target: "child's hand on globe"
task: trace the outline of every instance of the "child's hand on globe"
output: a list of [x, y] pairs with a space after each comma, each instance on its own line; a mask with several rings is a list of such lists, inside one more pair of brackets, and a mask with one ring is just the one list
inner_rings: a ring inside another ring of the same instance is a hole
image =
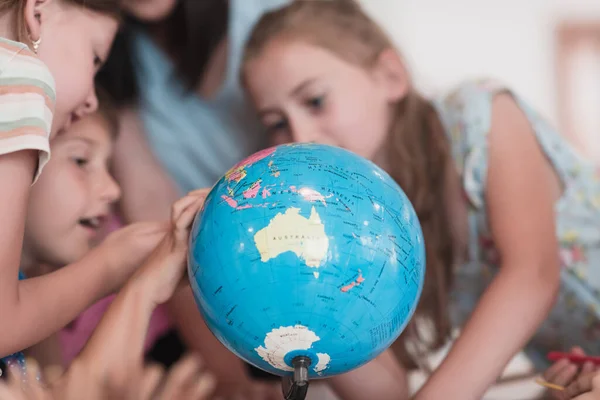
[[175, 203], [172, 207], [171, 224], [170, 231], [159, 244], [141, 269], [136, 273], [136, 277], [145, 281], [149, 286], [149, 293], [153, 293], [153, 299], [156, 304], [161, 304], [170, 299], [184, 276], [185, 272], [188, 248], [188, 241], [190, 229], [195, 216], [202, 206], [210, 189], [201, 189], [192, 192]]
[[120, 289], [124, 284], [149, 256], [159, 243], [165, 236], [169, 228], [169, 224], [165, 222], [141, 222], [126, 226], [113, 232], [106, 237], [99, 246], [86, 255], [84, 258], [99, 258], [106, 269], [106, 274], [107, 294], [113, 291]]

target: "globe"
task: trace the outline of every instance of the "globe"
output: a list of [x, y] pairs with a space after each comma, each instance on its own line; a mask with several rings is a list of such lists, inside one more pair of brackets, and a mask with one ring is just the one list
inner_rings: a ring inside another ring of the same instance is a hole
[[425, 254], [422, 233], [415, 211], [403, 191], [386, 172], [371, 162], [341, 148], [312, 143], [282, 145], [258, 152], [235, 166], [214, 185], [192, 226], [188, 260], [188, 273], [196, 302], [210, 330], [232, 352], [255, 367], [280, 376], [291, 376], [293, 369], [293, 360], [300, 356], [308, 360], [308, 379], [321, 378], [347, 372], [368, 362], [387, 349], [399, 336], [413, 315], [421, 293], [425, 274]]

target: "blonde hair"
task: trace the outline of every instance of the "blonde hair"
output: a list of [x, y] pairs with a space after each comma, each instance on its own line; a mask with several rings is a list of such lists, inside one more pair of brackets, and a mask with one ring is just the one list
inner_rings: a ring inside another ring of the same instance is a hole
[[[25, 12], [26, 0], [0, 0], [0, 14], [4, 14], [10, 12], [15, 12], [15, 30], [14, 34], [18, 41], [25, 43], [29, 43], [31, 40], [28, 34], [24, 16]], [[82, 7], [118, 18], [120, 14], [120, 0], [61, 0], [69, 4], [70, 4]]]
[[[416, 315], [434, 323], [434, 337], [427, 341], [420, 339], [413, 321], [392, 347], [397, 356], [409, 367], [414, 367], [416, 362], [407, 349], [407, 339], [416, 340], [419, 348], [425, 351], [439, 348], [448, 340], [451, 328], [448, 306], [455, 258], [450, 221], [445, 202], [446, 173], [450, 159], [450, 148], [434, 107], [412, 87], [406, 96], [395, 104], [394, 115], [390, 128], [386, 148], [389, 152], [390, 167], [388, 172], [399, 184], [412, 202], [420, 221], [425, 239], [427, 260], [425, 284]], [[275, 39], [290, 40], [301, 40], [328, 50], [345, 61], [368, 68], [376, 63], [383, 51], [394, 47], [391, 41], [379, 26], [352, 0], [296, 0], [287, 7], [265, 14], [255, 27], [248, 41], [243, 58], [242, 75], [246, 64], [253, 59], [260, 56], [265, 47]]]

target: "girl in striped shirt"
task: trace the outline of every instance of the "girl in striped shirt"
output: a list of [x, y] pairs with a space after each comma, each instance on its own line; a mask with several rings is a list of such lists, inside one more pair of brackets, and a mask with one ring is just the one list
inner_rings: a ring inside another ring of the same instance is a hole
[[[49, 158], [49, 140], [52, 135], [59, 135], [74, 121], [97, 110], [97, 101], [94, 89], [94, 76], [108, 53], [118, 25], [117, 16], [119, 0], [0, 0], [0, 181], [2, 185], [0, 192], [0, 322], [0, 357], [6, 356], [37, 343], [64, 326], [92, 303], [120, 287], [164, 235], [165, 227], [161, 224], [135, 225], [114, 233], [102, 245], [79, 262], [42, 277], [20, 281], [19, 267], [27, 205], [30, 188]], [[82, 219], [82, 225], [91, 223]], [[98, 220], [92, 226], [98, 229]], [[14, 361], [12, 356], [5, 363]]]

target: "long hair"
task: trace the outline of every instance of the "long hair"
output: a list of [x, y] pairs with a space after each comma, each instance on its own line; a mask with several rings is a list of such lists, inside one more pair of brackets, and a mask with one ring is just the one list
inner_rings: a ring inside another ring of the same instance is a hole
[[105, 65], [99, 73], [97, 80], [110, 94], [118, 106], [124, 106], [133, 104], [138, 100], [139, 90], [136, 72], [136, 61], [133, 49], [133, 29], [148, 30], [159, 27], [165, 34], [164, 48], [168, 49], [168, 54], [172, 59], [176, 69], [174, 78], [182, 79], [188, 90], [192, 91], [196, 89], [203, 78], [214, 51], [226, 36], [229, 24], [229, 0], [179, 0], [171, 14], [163, 21], [151, 24], [128, 17], [123, 27], [117, 34], [109, 57]]
[[[405, 192], [416, 210], [424, 235], [426, 250], [426, 274], [423, 293], [415, 314], [434, 324], [434, 337], [426, 341], [416, 331], [414, 318], [404, 334], [391, 346], [395, 353], [408, 366], [414, 366], [415, 362], [407, 348], [407, 338], [418, 343], [421, 350], [437, 349], [445, 343], [450, 335], [451, 328], [448, 306], [455, 260], [451, 228], [445, 197], [447, 169], [450, 159], [450, 147], [433, 105], [412, 87], [406, 96], [394, 105], [394, 113], [385, 148], [389, 151], [388, 158], [391, 162], [388, 171]], [[285, 8], [271, 12], [263, 16], [256, 26], [248, 41], [243, 60], [243, 65], [261, 54], [266, 45], [275, 38], [286, 40], [301, 40], [328, 50], [348, 62], [367, 68], [375, 64], [383, 51], [392, 48], [393, 44], [380, 27], [353, 0], [331, 0], [325, 1], [297, 0]]]

